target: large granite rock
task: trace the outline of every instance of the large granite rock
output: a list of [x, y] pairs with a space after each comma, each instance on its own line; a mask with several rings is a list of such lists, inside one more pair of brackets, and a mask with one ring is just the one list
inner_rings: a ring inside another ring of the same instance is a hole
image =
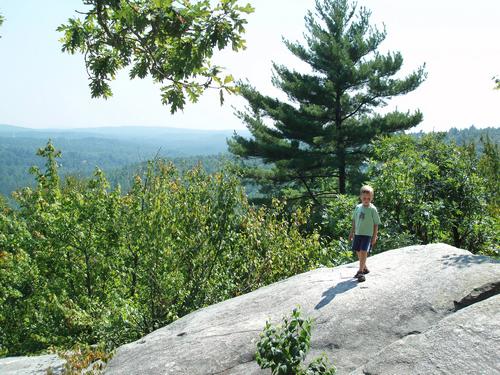
[[402, 374], [500, 374], [500, 325], [498, 320], [500, 311], [500, 294], [472, 305], [446, 317], [423, 333], [405, 337], [386, 347], [364, 366], [356, 371], [351, 375]]
[[0, 375], [45, 375], [49, 374], [54, 375], [58, 375], [63, 374], [66, 361], [60, 358], [56, 355], [43, 355], [39, 356], [25, 356], [1, 358], [0, 361]]
[[132, 343], [120, 347], [106, 369], [106, 374], [254, 374], [269, 373], [260, 370], [254, 359], [257, 341], [267, 319], [277, 322], [299, 304], [305, 315], [315, 318], [310, 359], [324, 351], [338, 368], [338, 374], [456, 374], [489, 374], [500, 373], [497, 355], [500, 351], [498, 310], [500, 306], [497, 295], [500, 282], [500, 264], [487, 257], [473, 255], [466, 251], [442, 244], [423, 246], [414, 246], [390, 251], [368, 258], [368, 266], [371, 271], [365, 283], [359, 283], [352, 277], [357, 269], [357, 263], [349, 264], [330, 269], [324, 268], [298, 275], [247, 294], [194, 312]]

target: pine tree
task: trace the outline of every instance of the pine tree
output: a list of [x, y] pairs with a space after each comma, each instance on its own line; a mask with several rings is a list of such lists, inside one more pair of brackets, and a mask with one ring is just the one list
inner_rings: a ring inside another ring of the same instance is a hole
[[287, 95], [289, 101], [284, 101], [261, 94], [248, 83], [241, 83], [241, 92], [249, 105], [246, 111], [240, 111], [236, 114], [245, 122], [253, 137], [248, 139], [236, 134], [229, 141], [229, 148], [231, 152], [246, 159], [256, 158], [269, 165], [245, 169], [246, 176], [256, 180], [266, 192], [266, 186], [281, 189], [290, 188], [317, 203], [333, 186], [334, 193], [345, 193], [359, 174], [359, 166], [369, 153], [369, 143], [378, 134], [389, 134], [411, 128], [421, 122], [423, 116], [419, 111], [402, 113], [397, 110], [383, 115], [377, 114], [374, 110], [385, 105], [387, 99], [413, 91], [424, 81], [424, 65], [402, 79], [394, 78], [404, 62], [400, 52], [379, 53], [378, 48], [386, 36], [385, 28], [382, 32], [369, 24], [370, 11], [363, 7], [359, 8], [347, 0], [316, 0], [315, 13], [309, 11], [305, 18], [306, 25], [305, 44], [284, 40], [286, 48], [312, 68], [311, 73], [302, 73], [274, 63], [273, 84]]

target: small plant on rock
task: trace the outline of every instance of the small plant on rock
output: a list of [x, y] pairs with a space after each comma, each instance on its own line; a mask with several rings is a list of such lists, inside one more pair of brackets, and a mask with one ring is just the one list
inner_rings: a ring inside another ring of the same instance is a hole
[[312, 361], [307, 367], [304, 367], [303, 362], [310, 348], [311, 330], [312, 323], [310, 318], [305, 319], [301, 317], [301, 311], [297, 308], [293, 310], [290, 317], [283, 317], [283, 323], [278, 326], [273, 326], [267, 320], [264, 330], [261, 334], [261, 338], [257, 345], [256, 360], [262, 369], [270, 368], [273, 375], [315, 375], [320, 374], [327, 375], [331, 375], [335, 374], [335, 368], [331, 366], [325, 355], [321, 356]]

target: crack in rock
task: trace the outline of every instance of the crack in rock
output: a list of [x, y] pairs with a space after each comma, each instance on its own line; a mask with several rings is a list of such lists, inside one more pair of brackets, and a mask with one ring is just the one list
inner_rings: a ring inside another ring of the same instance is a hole
[[423, 332], [416, 330], [408, 332], [405, 336], [414, 335], [420, 334]]
[[260, 329], [256, 330], [246, 330], [229, 332], [217, 334], [200, 336], [197, 336], [191, 339], [186, 339], [185, 344], [194, 343], [198, 342], [201, 340], [209, 339], [219, 337], [224, 337], [233, 335], [237, 334], [241, 334], [259, 332], [263, 332], [261, 331], [263, 330]]
[[464, 308], [473, 304], [484, 300], [500, 293], [500, 281], [489, 283], [476, 288], [471, 292], [460, 300], [458, 301], [454, 301], [454, 312]]
[[252, 358], [248, 360], [243, 361], [238, 363], [233, 366], [227, 368], [217, 372], [212, 373], [211, 375], [215, 375], [227, 373], [227, 371], [229, 371], [238, 366], [253, 362], [255, 360], [252, 355]]

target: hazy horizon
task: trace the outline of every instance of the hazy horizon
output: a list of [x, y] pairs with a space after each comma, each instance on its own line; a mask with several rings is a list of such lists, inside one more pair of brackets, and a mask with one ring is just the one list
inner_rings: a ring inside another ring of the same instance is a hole
[[[221, 132], [232, 131], [232, 129], [217, 129], [195, 128], [186, 128], [175, 126], [166, 126], [132, 125], [122, 125], [118, 124], [114, 125], [92, 126], [86, 126], [70, 128], [66, 127], [32, 127], [13, 124], [0, 123], [0, 126], [7, 126], [25, 129], [34, 130], [66, 130], [70, 131], [75, 130], [100, 129], [115, 128], [134, 128], [141, 129], [145, 128], [154, 129], [171, 129], [191, 131], [208, 131]], [[245, 128], [238, 130], [247, 130]]]
[[[94, 130], [117, 129], [141, 129], [148, 130], [146, 129], [155, 130], [177, 130], [188, 133], [191, 132], [208, 132], [221, 133], [238, 132], [238, 134], [246, 136], [251, 136], [250, 132], [247, 128], [235, 129], [218, 129], [196, 128], [188, 128], [164, 126], [152, 126], [130, 125], [99, 126], [95, 126], [72, 128], [65, 128], [49, 127], [45, 128], [37, 127], [28, 127], [9, 124], [4, 124], [0, 123], [0, 127], [5, 126], [36, 131], [69, 131], [67, 132], [86, 130], [90, 131]], [[492, 126], [478, 127], [474, 125], [462, 128], [452, 127], [445, 130], [432, 129], [428, 130], [424, 129], [417, 129], [417, 127], [403, 131], [408, 134], [422, 132], [426, 133], [433, 132], [447, 132], [452, 129], [463, 130], [473, 128], [485, 130], [486, 129], [498, 129], [500, 126]]]

